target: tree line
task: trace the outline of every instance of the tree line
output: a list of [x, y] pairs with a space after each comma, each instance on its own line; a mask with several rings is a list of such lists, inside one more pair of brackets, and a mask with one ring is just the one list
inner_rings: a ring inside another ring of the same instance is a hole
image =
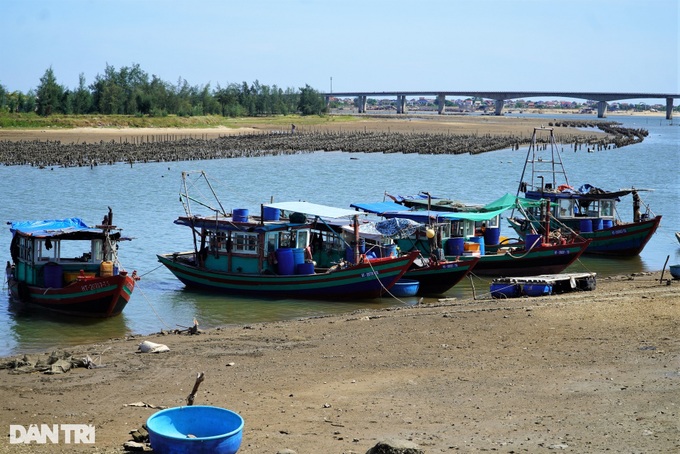
[[154, 75], [150, 76], [137, 64], [117, 70], [108, 63], [103, 74], [98, 74], [93, 83], [87, 85], [84, 75], [80, 74], [78, 88], [70, 89], [59, 84], [51, 67], [46, 70], [37, 88], [26, 93], [18, 91], [10, 92], [0, 84], [0, 111], [11, 113], [36, 113], [44, 117], [53, 114], [81, 114], [159, 116], [173, 115], [184, 116], [219, 115], [232, 117], [282, 115], [298, 113], [305, 115], [325, 113], [325, 105], [322, 95], [308, 85], [298, 89], [264, 85], [256, 81], [250, 84], [244, 82], [240, 84], [232, 83], [224, 87], [218, 83], [214, 89], [209, 84], [192, 86], [180, 77], [175, 85], [165, 81]]

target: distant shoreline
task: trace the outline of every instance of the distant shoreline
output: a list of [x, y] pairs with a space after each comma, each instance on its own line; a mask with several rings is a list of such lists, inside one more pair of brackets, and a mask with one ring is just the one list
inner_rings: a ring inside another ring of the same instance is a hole
[[[166, 137], [168, 141], [173, 138], [214, 139], [224, 136], [273, 131], [289, 132], [292, 124], [297, 123], [297, 131], [331, 132], [336, 131], [371, 131], [417, 133], [478, 134], [530, 136], [534, 127], [539, 126], [537, 121], [523, 117], [484, 115], [454, 114], [439, 115], [428, 113], [409, 112], [405, 115], [400, 115], [380, 112], [358, 115], [340, 112], [343, 116], [329, 115], [325, 122], [304, 124], [304, 118], [294, 117], [282, 126], [282, 117], [272, 117], [271, 122], [264, 118], [251, 119], [243, 118], [239, 119], [237, 127], [218, 126], [161, 128], [157, 127], [96, 127], [74, 128], [52, 127], [30, 128], [0, 128], [0, 141], [59, 141], [63, 144], [72, 143], [97, 143], [101, 141], [131, 142], [138, 141], [150, 141], [151, 136]], [[560, 109], [553, 111], [523, 110], [524, 113], [540, 115], [547, 120], [551, 119], [551, 115], [577, 114], [579, 112]], [[601, 121], [616, 121], [615, 114], [601, 120], [590, 114], [581, 114], [579, 120], [596, 122]], [[665, 113], [657, 112], [632, 112], [620, 116], [665, 117]], [[571, 129], [569, 134], [588, 136], [594, 134]]]

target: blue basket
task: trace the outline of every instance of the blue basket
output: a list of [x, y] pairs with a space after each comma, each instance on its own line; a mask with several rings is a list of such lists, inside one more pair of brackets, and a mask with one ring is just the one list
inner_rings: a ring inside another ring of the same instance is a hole
[[223, 408], [211, 406], [183, 406], [162, 410], [149, 417], [146, 424], [149, 434], [150, 443], [154, 452], [178, 454], [235, 454], [241, 445], [244, 422], [241, 416], [234, 412]]
[[415, 296], [419, 289], [419, 281], [415, 280], [407, 279], [400, 279], [388, 290], [394, 296], [400, 297]]

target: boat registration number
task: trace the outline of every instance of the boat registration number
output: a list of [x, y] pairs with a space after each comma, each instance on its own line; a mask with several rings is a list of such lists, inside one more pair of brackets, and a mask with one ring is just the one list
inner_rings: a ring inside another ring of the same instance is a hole
[[376, 276], [380, 273], [377, 271], [378, 270], [364, 273], [361, 274], [362, 277], [369, 277]]
[[106, 283], [104, 282], [95, 282], [97, 283], [85, 284], [81, 285], [81, 291], [91, 291], [100, 289], [106, 287]]

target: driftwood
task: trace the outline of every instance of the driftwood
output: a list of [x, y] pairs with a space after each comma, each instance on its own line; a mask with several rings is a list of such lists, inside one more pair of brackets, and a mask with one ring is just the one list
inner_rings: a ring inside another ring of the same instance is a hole
[[200, 385], [204, 380], [205, 375], [204, 372], [199, 372], [197, 376], [194, 386], [190, 394], [188, 395], [187, 400], [187, 405], [189, 406], [193, 405], [195, 396], [197, 392]]

